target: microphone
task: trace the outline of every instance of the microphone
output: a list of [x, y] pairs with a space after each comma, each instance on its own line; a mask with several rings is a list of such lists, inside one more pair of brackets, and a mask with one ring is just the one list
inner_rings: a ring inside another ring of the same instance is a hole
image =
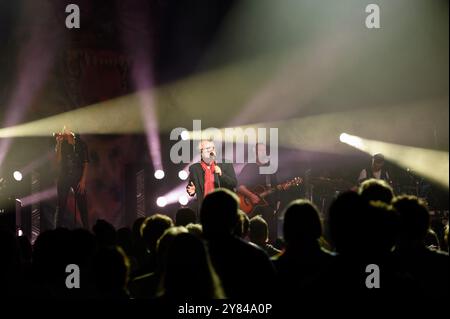
[[[220, 176], [216, 173], [214, 172], [215, 177], [217, 174], [217, 177], [218, 187], [221, 188], [220, 180]], [[216, 154], [212, 151], [213, 152], [209, 152], [211, 153], [209, 154], [211, 158], [215, 160]]]

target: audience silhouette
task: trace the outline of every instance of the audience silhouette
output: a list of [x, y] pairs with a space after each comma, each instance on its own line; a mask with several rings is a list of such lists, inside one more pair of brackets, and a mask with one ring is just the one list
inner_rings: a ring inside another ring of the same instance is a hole
[[206, 241], [213, 265], [222, 281], [225, 293], [228, 297], [235, 298], [243, 298], [247, 297], [256, 298], [261, 297], [268, 298], [273, 291], [275, 273], [273, 267], [266, 253], [262, 250], [248, 243], [234, 235], [235, 226], [239, 223], [238, 203], [238, 199], [236, 195], [230, 191], [219, 189], [207, 195], [203, 201], [200, 213], [200, 217], [203, 228], [203, 233]]
[[269, 228], [267, 222], [259, 215], [258, 215], [249, 220], [249, 229], [248, 236], [250, 241], [254, 244], [261, 248], [271, 257], [278, 255], [281, 251], [272, 246], [269, 242]]
[[399, 238], [394, 253], [395, 261], [398, 267], [417, 280], [421, 289], [427, 298], [448, 300], [449, 294], [448, 290], [449, 276], [449, 264], [448, 253], [429, 248], [426, 244], [425, 239], [429, 232], [430, 222], [430, 216], [425, 203], [413, 196], [406, 196], [400, 196], [394, 200], [393, 205], [395, 207], [400, 218], [400, 227]]
[[173, 236], [165, 249], [164, 264], [161, 276], [160, 290], [158, 295], [182, 300], [190, 300], [195, 299], [199, 300], [225, 298], [219, 277], [212, 266], [209, 256], [204, 243], [199, 238], [192, 234], [188, 233], [186, 229], [180, 230], [176, 227], [170, 229], [165, 232], [160, 241], [163, 242], [166, 236]]
[[273, 262], [277, 270], [278, 278], [278, 284], [281, 292], [290, 296], [290, 298], [297, 298], [304, 290], [330, 267], [334, 256], [329, 252], [320, 246], [320, 238], [322, 235], [322, 227], [318, 212], [315, 206], [307, 200], [296, 200], [289, 204], [284, 213], [283, 232], [286, 247], [282, 254], [274, 258]]
[[[416, 197], [407, 195], [394, 197], [391, 186], [381, 181], [369, 180], [363, 183], [358, 192], [345, 192], [336, 197], [329, 208], [327, 223], [330, 236], [330, 250], [324, 249], [323, 226], [317, 208], [309, 201], [301, 199], [291, 202], [284, 211], [282, 252], [272, 246], [266, 221], [260, 215], [251, 219], [238, 209], [238, 197], [229, 190], [219, 189], [207, 195], [201, 205], [198, 225], [195, 212], [185, 207], [176, 212], [176, 226], [171, 218], [162, 214], [136, 219], [131, 228], [124, 227], [117, 230], [106, 220], [98, 220], [91, 230], [59, 228], [42, 232], [32, 244], [28, 238], [0, 229], [0, 297], [34, 297], [52, 299], [100, 298], [107, 299], [202, 300], [229, 298], [234, 299], [269, 300], [282, 299], [297, 307], [297, 301], [333, 301], [340, 297], [344, 288], [346, 298], [376, 297], [385, 292], [393, 301], [402, 298], [444, 302], [448, 297], [448, 251], [439, 251], [439, 247], [448, 250], [448, 223], [445, 227], [445, 235], [440, 242], [430, 226], [430, 214], [426, 204]], [[68, 289], [66, 283], [67, 275], [66, 266], [76, 264], [80, 271], [80, 289]], [[368, 289], [368, 265], [376, 266], [381, 277], [379, 289]]]
[[178, 226], [186, 226], [191, 223], [193, 223], [193, 224], [197, 222], [197, 219], [196, 212], [190, 208], [186, 207], [184, 207], [179, 209], [176, 213], [175, 220], [175, 225]]

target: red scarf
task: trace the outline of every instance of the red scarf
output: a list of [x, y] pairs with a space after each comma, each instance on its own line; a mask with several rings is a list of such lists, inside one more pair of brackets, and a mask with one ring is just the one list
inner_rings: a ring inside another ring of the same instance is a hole
[[209, 169], [207, 164], [203, 161], [201, 161], [201, 165], [204, 172], [204, 177], [205, 175], [204, 182], [204, 196], [205, 196], [214, 190], [215, 186], [214, 185], [214, 181], [215, 163], [213, 162], [212, 161], [209, 167]]

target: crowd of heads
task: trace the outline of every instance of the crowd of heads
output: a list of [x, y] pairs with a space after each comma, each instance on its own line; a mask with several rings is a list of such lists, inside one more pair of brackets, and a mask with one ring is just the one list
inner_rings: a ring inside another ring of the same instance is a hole
[[[395, 196], [388, 184], [378, 180], [368, 180], [363, 183], [357, 192], [345, 192], [336, 197], [324, 218], [312, 203], [304, 199], [294, 200], [283, 210], [282, 242], [270, 243], [268, 223], [259, 215], [252, 218], [240, 210], [237, 195], [227, 190], [219, 189], [207, 195], [198, 214], [189, 208], [180, 208], [173, 219], [161, 213], [137, 219], [130, 229], [126, 227], [117, 230], [106, 220], [98, 220], [91, 230], [58, 228], [41, 233], [32, 245], [25, 236], [18, 237], [4, 230], [0, 230], [0, 287], [2, 295], [47, 298], [149, 298], [204, 298], [208, 299], [269, 297], [291, 299], [318, 291], [336, 293], [344, 286], [357, 294], [367, 293], [365, 266], [376, 263], [383, 275], [383, 288], [389, 292], [412, 294], [435, 298], [448, 296], [448, 224], [440, 231], [430, 229], [430, 214], [425, 202], [413, 196]], [[67, 265], [76, 264], [80, 270], [80, 289], [67, 289]]]

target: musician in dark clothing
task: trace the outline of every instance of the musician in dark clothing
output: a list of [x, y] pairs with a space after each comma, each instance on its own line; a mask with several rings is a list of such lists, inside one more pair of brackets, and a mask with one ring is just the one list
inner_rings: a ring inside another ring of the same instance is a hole
[[[54, 223], [56, 227], [67, 227], [67, 200], [69, 192], [72, 189], [75, 195], [75, 202], [81, 216], [81, 220], [84, 228], [89, 229], [87, 204], [86, 193], [86, 183], [89, 159], [88, 149], [86, 143], [82, 141], [79, 135], [65, 129], [62, 133], [55, 134], [56, 138], [56, 159], [58, 166], [57, 192], [58, 196], [57, 209]], [[76, 214], [76, 208], [74, 213]]]
[[187, 193], [191, 196], [196, 195], [199, 208], [205, 196], [217, 188], [225, 188], [234, 191], [237, 183], [235, 172], [232, 163], [217, 163], [215, 159], [216, 157], [216, 152], [214, 142], [207, 140], [205, 140], [200, 142], [201, 161], [193, 164], [189, 167], [189, 182], [186, 188]]
[[380, 153], [373, 155], [372, 160], [372, 164], [370, 168], [365, 168], [361, 171], [359, 176], [358, 179], [359, 184], [368, 179], [374, 178], [375, 179], [380, 179], [384, 180], [389, 183], [391, 182], [390, 177], [388, 172], [385, 166], [385, 162], [384, 155]]
[[254, 208], [250, 211], [247, 211], [250, 217], [261, 215], [264, 220], [268, 223], [269, 229], [269, 238], [271, 242], [275, 241], [277, 234], [277, 218], [276, 214], [279, 208], [280, 202], [279, 197], [279, 193], [275, 192], [266, 197], [261, 198], [258, 192], [268, 188], [276, 187], [278, 183], [276, 174], [260, 174], [260, 167], [268, 164], [265, 159], [266, 155], [266, 144], [259, 143], [255, 145], [256, 155], [256, 163], [248, 163], [244, 166], [239, 175], [239, 184], [238, 191], [242, 197], [246, 198]]
[[[262, 201], [258, 194], [254, 193], [256, 187], [261, 187], [261, 189], [269, 187], [274, 187], [278, 183], [276, 174], [260, 174], [259, 169], [260, 165], [256, 163], [247, 163], [240, 172], [238, 180], [239, 180], [239, 184], [238, 191], [246, 196], [250, 200], [253, 205], [258, 206]], [[269, 205], [275, 210], [278, 198], [277, 194], [274, 194], [265, 199]]]

